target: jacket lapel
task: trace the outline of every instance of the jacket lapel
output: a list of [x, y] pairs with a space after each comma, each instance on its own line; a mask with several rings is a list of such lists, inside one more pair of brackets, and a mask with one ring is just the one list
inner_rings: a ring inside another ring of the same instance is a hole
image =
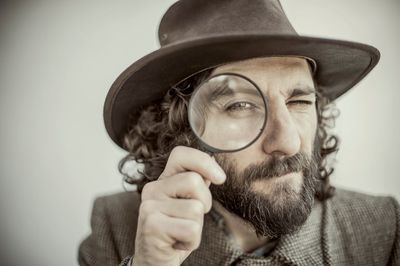
[[276, 248], [270, 255], [277, 256], [289, 264], [302, 266], [311, 265], [324, 265], [324, 263], [329, 262], [330, 256], [328, 249], [326, 237], [326, 227], [328, 226], [326, 218], [326, 205], [317, 200], [316, 200], [312, 211], [305, 223], [298, 231], [292, 234], [282, 236], [281, 239]]

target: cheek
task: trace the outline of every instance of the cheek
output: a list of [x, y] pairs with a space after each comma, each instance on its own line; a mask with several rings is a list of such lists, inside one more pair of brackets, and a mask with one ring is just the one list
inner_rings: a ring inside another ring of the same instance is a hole
[[[313, 146], [317, 128], [317, 114], [315, 109], [308, 112], [292, 114], [292, 120], [295, 124], [299, 135], [301, 140], [301, 151], [307, 154], [311, 155], [313, 150]], [[245, 149], [237, 152], [229, 153], [225, 153], [224, 156], [235, 165], [236, 169], [240, 171], [244, 169], [251, 164], [257, 163], [261, 163], [267, 159], [267, 155], [263, 151], [262, 147], [264, 139], [261, 136], [257, 141]]]
[[314, 140], [316, 135], [317, 129], [317, 114], [315, 109], [313, 109], [308, 112], [304, 113], [297, 113], [292, 116], [293, 120], [296, 125], [299, 135], [301, 139], [301, 150], [310, 154], [311, 154], [313, 148]]

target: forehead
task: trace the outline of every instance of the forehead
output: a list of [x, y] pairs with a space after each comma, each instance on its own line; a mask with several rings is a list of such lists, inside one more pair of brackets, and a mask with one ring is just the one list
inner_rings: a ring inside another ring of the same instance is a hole
[[310, 67], [306, 59], [298, 57], [267, 57], [257, 58], [234, 62], [216, 67], [210, 75], [228, 72], [238, 73], [247, 76], [260, 86], [265, 88], [274, 87], [278, 87], [282, 89], [290, 89], [295, 86], [314, 87], [311, 71]]

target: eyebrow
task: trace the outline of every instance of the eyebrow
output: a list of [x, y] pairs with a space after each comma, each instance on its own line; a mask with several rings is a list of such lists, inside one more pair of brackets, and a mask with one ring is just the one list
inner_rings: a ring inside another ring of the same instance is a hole
[[233, 95], [234, 93], [232, 89], [228, 86], [226, 81], [223, 82], [223, 83], [216, 87], [209, 93], [208, 98], [209, 100], [214, 101], [222, 97], [229, 96]]
[[315, 88], [307, 86], [303, 88], [295, 88], [288, 93], [289, 97], [290, 98], [298, 96], [304, 96], [314, 94], [316, 94]]
[[238, 93], [242, 93], [254, 95], [254, 96], [259, 97], [261, 96], [258, 90], [254, 89], [255, 90], [250, 89], [246, 89], [242, 87], [239, 87], [235, 90], [230, 87], [229, 86], [226, 81], [221, 84], [213, 89], [209, 94], [207, 98], [212, 101], [215, 101], [223, 97], [232, 96]]

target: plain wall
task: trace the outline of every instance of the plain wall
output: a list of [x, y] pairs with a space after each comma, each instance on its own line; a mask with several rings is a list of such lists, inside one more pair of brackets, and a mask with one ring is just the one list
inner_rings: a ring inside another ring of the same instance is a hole
[[[162, 14], [173, 1], [169, 0], [133, 1], [51, 1], [2, 1], [0, 5], [0, 156], [0, 206], [1, 210], [0, 231], [0, 261], [2, 265], [76, 265], [78, 243], [90, 232], [89, 220], [92, 203], [96, 196], [121, 191], [121, 179], [117, 170], [117, 163], [124, 154], [108, 137], [103, 125], [102, 114], [103, 102], [110, 85], [127, 66], [158, 47], [156, 30]], [[400, 100], [399, 79], [399, 53], [400, 0], [310, 0], [306, 1], [282, 0], [287, 13], [298, 32], [306, 35], [339, 38], [368, 43], [379, 48], [382, 54], [381, 61], [368, 77], [336, 103], [342, 112], [335, 129], [342, 139], [332, 182], [336, 185], [371, 194], [390, 194], [400, 199], [399, 163], [400, 133], [398, 104]]]

